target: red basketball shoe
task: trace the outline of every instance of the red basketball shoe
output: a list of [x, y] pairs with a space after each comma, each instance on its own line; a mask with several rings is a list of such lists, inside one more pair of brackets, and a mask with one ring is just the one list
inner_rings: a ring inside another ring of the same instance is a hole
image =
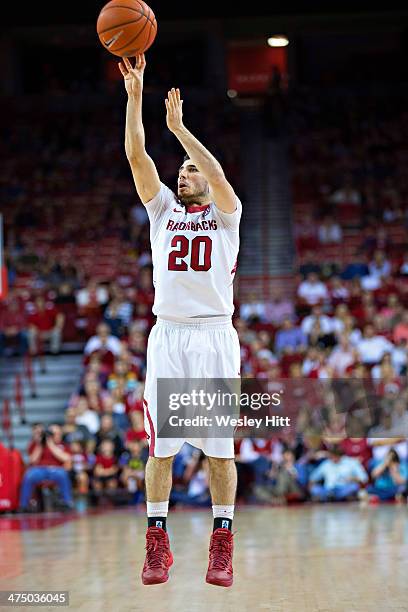
[[168, 571], [173, 562], [173, 556], [170, 550], [168, 534], [161, 528], [152, 526], [147, 529], [146, 536], [146, 556], [142, 574], [142, 583], [145, 585], [157, 584], [166, 582], [169, 578]]
[[227, 587], [231, 586], [233, 582], [233, 569], [232, 565], [233, 547], [233, 535], [230, 530], [223, 528], [218, 528], [212, 533], [209, 550], [209, 564], [205, 582], [215, 585]]

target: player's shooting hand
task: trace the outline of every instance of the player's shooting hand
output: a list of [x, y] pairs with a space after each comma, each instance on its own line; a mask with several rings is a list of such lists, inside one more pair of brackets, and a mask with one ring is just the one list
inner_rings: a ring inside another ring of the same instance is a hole
[[168, 92], [168, 96], [165, 101], [166, 108], [167, 112], [166, 119], [167, 125], [170, 131], [174, 133], [183, 126], [182, 116], [182, 110], [183, 100], [180, 99], [180, 90], [173, 88]]
[[143, 78], [146, 62], [144, 54], [138, 54], [136, 58], [135, 66], [133, 67], [128, 57], [123, 57], [121, 62], [118, 65], [123, 76], [126, 90], [129, 96], [140, 94], [143, 86]]

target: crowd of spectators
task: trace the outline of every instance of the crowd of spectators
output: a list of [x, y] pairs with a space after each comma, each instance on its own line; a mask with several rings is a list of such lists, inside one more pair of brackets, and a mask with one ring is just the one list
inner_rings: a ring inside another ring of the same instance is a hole
[[[374, 128], [369, 119], [363, 124], [357, 120], [359, 106], [344, 107], [344, 120], [350, 123], [349, 131], [330, 126], [330, 111], [322, 115], [309, 99], [309, 107], [295, 113], [299, 137], [295, 145], [294, 197], [296, 210], [300, 196], [313, 202], [311, 207], [300, 206], [301, 214], [295, 227], [299, 262], [296, 287], [292, 295], [276, 292], [267, 298], [254, 295], [236, 302], [234, 323], [240, 337], [243, 379], [257, 378], [269, 389], [286, 388], [296, 419], [289, 435], [279, 431], [273, 438], [237, 437], [238, 500], [248, 502], [320, 501], [354, 499], [401, 499], [406, 491], [407, 439], [408, 255], [407, 244], [396, 245], [390, 234], [390, 226], [406, 224], [406, 179], [401, 167], [405, 158], [404, 134], [408, 123], [403, 109]], [[119, 108], [112, 109], [112, 125], [106, 127], [106, 109], [82, 116], [79, 130], [78, 114], [46, 132], [40, 119], [34, 128], [21, 122], [9, 134], [11, 153], [0, 171], [0, 186], [6, 202], [6, 244], [12, 292], [0, 310], [0, 351], [37, 354], [45, 349], [57, 354], [69, 333], [84, 344], [82, 376], [67, 403], [64, 422], [48, 428], [37, 423], [29, 450], [30, 463], [23, 482], [21, 506], [25, 507], [36, 483], [56, 475], [65, 506], [72, 507], [73, 493], [96, 500], [119, 499], [122, 492], [135, 504], [144, 500], [144, 468], [149, 451], [143, 424], [143, 391], [146, 363], [146, 341], [154, 320], [150, 311], [154, 298], [146, 213], [135, 197], [121, 144]], [[187, 444], [174, 460], [172, 504], [210, 505], [208, 467], [205, 456]], [[163, 181], [172, 184], [180, 156], [166, 133], [148, 116], [148, 141]], [[237, 145], [236, 117], [232, 114], [222, 130], [223, 142], [217, 140], [216, 113], [208, 112], [202, 123], [210, 142], [215, 142], [229, 176], [239, 178], [234, 155]], [[109, 273], [84, 266], [88, 249], [94, 250], [100, 242], [117, 238], [121, 245], [119, 265]], [[359, 229], [354, 251], [325, 261], [318, 250], [333, 245], [341, 250], [350, 227]], [[332, 381], [346, 382], [353, 391], [357, 408], [347, 412]], [[356, 399], [355, 381], [365, 393]], [[79, 249], [67, 255], [66, 244]], [[37, 150], [39, 141], [49, 143]]]

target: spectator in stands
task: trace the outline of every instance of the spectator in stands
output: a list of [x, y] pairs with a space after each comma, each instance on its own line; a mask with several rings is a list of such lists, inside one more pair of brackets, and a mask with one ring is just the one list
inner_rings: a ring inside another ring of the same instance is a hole
[[334, 347], [327, 360], [328, 364], [333, 370], [335, 377], [341, 377], [345, 375], [348, 368], [354, 364], [358, 358], [357, 352], [351, 343], [348, 335], [343, 333], [339, 337], [339, 344]]
[[147, 265], [140, 269], [137, 288], [136, 298], [136, 302], [143, 302], [151, 308], [153, 304], [154, 300], [154, 293], [153, 282], [152, 269], [151, 265]]
[[130, 422], [130, 428], [127, 429], [125, 433], [125, 445], [134, 440], [141, 441], [147, 441], [147, 436], [146, 432], [144, 428], [144, 414], [142, 410], [137, 409], [135, 410], [131, 410], [128, 414]]
[[400, 322], [395, 325], [393, 332], [393, 339], [394, 343], [398, 345], [403, 342], [404, 342], [407, 347], [408, 343], [408, 310], [405, 310], [402, 314]]
[[133, 320], [131, 324], [131, 327], [143, 333], [147, 334], [151, 328], [154, 322], [152, 313], [148, 306], [144, 303], [136, 303], [134, 306], [134, 311]]
[[335, 307], [334, 314], [332, 317], [332, 329], [333, 333], [335, 333], [337, 337], [343, 332], [347, 321], [350, 315], [350, 312], [347, 304], [341, 303]]
[[87, 342], [84, 349], [85, 356], [89, 356], [95, 352], [102, 353], [108, 352], [115, 356], [119, 356], [121, 349], [121, 344], [119, 339], [110, 333], [110, 327], [105, 323], [101, 323], [97, 326], [96, 335], [92, 336]]
[[333, 333], [334, 329], [333, 319], [330, 317], [324, 314], [321, 305], [317, 304], [312, 307], [311, 314], [307, 316], [302, 320], [301, 327], [302, 332], [308, 337], [317, 321], [319, 323], [322, 334], [329, 334]]
[[362, 198], [361, 194], [353, 185], [353, 181], [351, 175], [347, 175], [343, 181], [343, 185], [336, 190], [331, 194], [329, 198], [329, 202], [336, 205], [351, 205], [360, 206], [362, 202]]
[[257, 322], [265, 320], [265, 305], [261, 300], [260, 302], [255, 292], [249, 295], [247, 302], [241, 304], [239, 314], [240, 318], [249, 323]]
[[76, 296], [77, 304], [81, 314], [87, 314], [90, 312], [101, 312], [101, 307], [107, 305], [109, 298], [109, 293], [105, 286], [100, 285], [96, 279], [91, 278], [85, 287], [77, 291]]
[[306, 304], [311, 306], [325, 301], [329, 298], [329, 294], [326, 285], [320, 281], [318, 275], [313, 272], [308, 274], [306, 279], [300, 283], [297, 292], [298, 297], [306, 303]]
[[391, 272], [391, 264], [386, 258], [385, 252], [381, 250], [375, 250], [372, 261], [369, 264], [369, 274], [371, 277], [380, 278], [389, 276]]
[[331, 277], [329, 284], [330, 301], [334, 304], [345, 301], [347, 301], [350, 295], [349, 289], [347, 287], [342, 281], [341, 277], [336, 275]]
[[359, 249], [363, 252], [367, 253], [371, 257], [376, 250], [381, 250], [387, 252], [390, 248], [391, 244], [386, 230], [382, 227], [368, 226], [363, 229], [363, 234], [364, 238], [361, 243]]
[[279, 362], [277, 358], [270, 349], [262, 348], [256, 352], [254, 362], [254, 368], [253, 373], [255, 377], [260, 378], [267, 378], [270, 368]]
[[316, 319], [313, 324], [307, 337], [308, 339], [308, 345], [312, 347], [314, 346], [323, 348], [323, 349], [334, 346], [336, 344], [336, 340], [335, 336], [333, 332], [326, 333], [322, 327], [320, 319]]
[[387, 296], [387, 300], [386, 304], [379, 312], [379, 314], [385, 321], [387, 328], [392, 328], [398, 321], [402, 317], [403, 309], [402, 305], [399, 299], [397, 294], [392, 293]]
[[403, 392], [394, 401], [391, 413], [391, 426], [393, 431], [398, 435], [405, 436], [408, 440], [408, 411], [406, 399], [406, 393]]
[[112, 414], [108, 413], [101, 414], [100, 428], [96, 435], [96, 453], [98, 453], [101, 444], [103, 440], [107, 439], [111, 440], [114, 445], [114, 453], [116, 457], [120, 457], [120, 456], [123, 451], [123, 441], [122, 437], [114, 425]]
[[89, 472], [91, 468], [91, 464], [87, 453], [83, 444], [79, 441], [72, 441], [69, 446], [72, 460], [72, 468], [70, 472], [71, 481], [74, 489], [81, 495], [87, 495], [89, 488]]
[[386, 352], [391, 352], [393, 347], [392, 343], [382, 336], [380, 335], [376, 335], [374, 325], [369, 324], [364, 327], [363, 338], [358, 343], [356, 349], [363, 364], [372, 365], [379, 363]]
[[291, 318], [285, 318], [281, 327], [277, 332], [275, 338], [275, 352], [279, 355], [305, 351], [307, 344], [307, 336], [300, 327], [294, 326]]
[[296, 242], [297, 248], [301, 251], [308, 249], [315, 249], [318, 245], [318, 232], [316, 224], [311, 214], [305, 214], [299, 222], [295, 224], [294, 230], [294, 234]]
[[370, 499], [378, 499], [382, 501], [394, 499], [401, 502], [402, 495], [406, 489], [408, 476], [407, 461], [401, 461], [397, 451], [392, 447], [387, 453], [383, 460], [374, 460], [370, 462], [371, 476], [374, 484], [368, 485], [367, 490]]
[[272, 449], [273, 445], [272, 440], [267, 440], [248, 438], [239, 439], [236, 445], [236, 458], [238, 474], [242, 473], [244, 469], [249, 472], [254, 494], [259, 501], [271, 501], [271, 493], [269, 485], [269, 472], [272, 466]]
[[368, 481], [368, 476], [362, 465], [357, 459], [344, 456], [342, 449], [338, 446], [334, 446], [329, 452], [329, 458], [323, 461], [310, 475], [310, 490], [313, 501], [341, 501], [349, 499], [356, 499], [361, 486]]
[[83, 389], [81, 389], [80, 394], [85, 396], [87, 400], [89, 409], [93, 410], [97, 413], [103, 412], [104, 403], [104, 399], [107, 393], [108, 392], [104, 391], [99, 380], [94, 376], [96, 375], [89, 376], [86, 373], [84, 380]]
[[300, 501], [305, 499], [306, 493], [301, 484], [301, 479], [300, 470], [295, 460], [295, 453], [290, 449], [283, 450], [282, 461], [277, 467], [275, 479], [275, 483], [272, 487], [272, 493], [277, 499], [282, 498], [288, 501]]
[[111, 299], [105, 311], [104, 316], [109, 318], [110, 314], [110, 310], [113, 306], [117, 313], [118, 318], [120, 319], [124, 328], [128, 328], [131, 324], [133, 311], [133, 305], [126, 296], [124, 291], [117, 282], [110, 284], [110, 289]]
[[20, 495], [20, 510], [24, 512], [29, 509], [29, 504], [34, 488], [40, 483], [45, 480], [51, 481], [57, 485], [60, 490], [63, 500], [60, 504], [61, 509], [73, 509], [72, 489], [68, 471], [72, 466], [71, 455], [68, 447], [62, 441], [62, 430], [60, 426], [56, 424], [51, 424], [48, 428], [44, 429], [37, 425], [33, 429], [33, 437], [28, 448], [28, 453], [30, 466], [26, 471], [23, 478]]
[[369, 274], [369, 269], [367, 264], [365, 260], [366, 258], [357, 251], [352, 256], [351, 262], [347, 264], [341, 275], [342, 280], [351, 280], [355, 278], [361, 278]]
[[100, 425], [100, 421], [98, 413], [94, 410], [90, 409], [87, 397], [85, 396], [80, 396], [74, 408], [73, 408], [75, 415], [75, 422], [77, 426], [84, 426], [93, 437], [99, 431]]
[[126, 409], [126, 390], [124, 381], [120, 380], [111, 390], [104, 399], [104, 411], [109, 412], [112, 416], [114, 425], [122, 435], [129, 426], [129, 421]]
[[135, 373], [144, 376], [146, 367], [146, 335], [136, 326], [132, 325], [129, 331], [129, 335], [127, 339], [123, 341], [122, 350], [122, 355], [125, 348], [128, 355], [131, 369]]
[[62, 336], [65, 318], [63, 314], [59, 312], [51, 301], [46, 301], [42, 294], [35, 298], [34, 306], [30, 308], [30, 313], [28, 319], [28, 335], [30, 355], [37, 355], [46, 341], [50, 340], [50, 352], [55, 355], [60, 353]]
[[342, 230], [340, 224], [335, 221], [331, 216], [327, 215], [322, 221], [318, 228], [318, 239], [321, 244], [339, 244], [342, 240]]
[[105, 437], [97, 448], [96, 456], [92, 476], [92, 486], [95, 491], [102, 491], [106, 489], [110, 491], [118, 489], [119, 466], [117, 457], [114, 452], [115, 448], [114, 442], [112, 440]]
[[352, 315], [355, 317], [361, 327], [362, 326], [372, 321], [373, 317], [376, 312], [376, 306], [374, 297], [374, 293], [369, 291], [363, 291], [360, 297], [357, 296], [353, 301], [353, 306], [351, 310]]
[[117, 338], [121, 338], [125, 333], [125, 326], [124, 321], [120, 313], [120, 305], [119, 301], [114, 298], [109, 304], [104, 313], [103, 321], [109, 326], [111, 334]]
[[391, 353], [391, 361], [394, 368], [397, 374], [401, 376], [406, 376], [407, 372], [408, 360], [408, 345], [406, 340], [401, 339], [399, 343], [395, 345]]
[[27, 318], [17, 299], [12, 294], [4, 303], [0, 311], [0, 358], [4, 353], [7, 344], [11, 341], [16, 344], [15, 351], [17, 355], [22, 356], [27, 352], [28, 345], [27, 336]]
[[318, 275], [322, 275], [322, 266], [320, 262], [318, 264], [314, 251], [305, 251], [302, 257], [302, 263], [299, 267], [299, 272], [305, 279], [311, 273], [313, 272]]
[[346, 335], [349, 339], [352, 345], [356, 347], [362, 337], [362, 332], [357, 326], [355, 318], [350, 315], [344, 319], [344, 327], [342, 333]]
[[126, 442], [126, 449], [122, 454], [120, 458], [119, 463], [121, 470], [120, 477], [120, 481], [124, 487], [129, 492], [135, 494], [134, 501], [136, 503], [142, 501], [144, 493], [145, 471], [145, 466], [147, 458], [143, 453], [145, 448], [139, 440], [133, 439]]
[[[93, 438], [92, 434], [86, 425], [77, 422], [78, 414], [78, 408], [68, 407], [65, 412], [64, 417], [64, 423], [62, 426], [63, 438], [63, 442], [69, 446], [73, 442], [79, 442], [82, 444], [87, 444], [89, 449], [89, 443]], [[99, 421], [98, 423], [98, 429], [99, 427]], [[97, 429], [95, 431], [96, 434]]]
[[68, 282], [64, 282], [59, 285], [56, 297], [54, 301], [56, 308], [60, 305], [62, 306], [67, 304], [72, 305], [76, 305], [76, 301], [75, 292], [74, 288]]
[[385, 178], [381, 191], [381, 203], [383, 210], [383, 218], [385, 222], [392, 223], [403, 219], [403, 210], [401, 204], [401, 194], [395, 181], [394, 177], [389, 176]]
[[293, 302], [288, 297], [284, 297], [283, 292], [277, 288], [272, 290], [271, 295], [271, 299], [266, 302], [264, 309], [264, 318], [266, 323], [270, 323], [275, 326], [279, 326], [282, 325], [283, 321], [288, 318], [294, 321], [295, 315], [295, 310]]
[[399, 274], [402, 276], [408, 276], [408, 251], [406, 252], [405, 252], [402, 263], [400, 265], [399, 270]]

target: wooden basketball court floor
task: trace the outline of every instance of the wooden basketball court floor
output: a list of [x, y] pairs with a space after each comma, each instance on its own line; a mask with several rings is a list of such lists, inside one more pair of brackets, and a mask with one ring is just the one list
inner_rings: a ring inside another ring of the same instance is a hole
[[[168, 529], [175, 558], [168, 584], [143, 587], [139, 579], [144, 555], [145, 516], [129, 508], [63, 518], [59, 515], [8, 519], [0, 517], [0, 590], [68, 590], [70, 594], [70, 610], [81, 612], [127, 612], [140, 611], [175, 612], [211, 610], [220, 612], [266, 610], [280, 612], [408, 612], [408, 507], [387, 505], [361, 507], [358, 503], [277, 507], [241, 507], [235, 517], [234, 586], [228, 589], [207, 585], [204, 580], [207, 564], [207, 549], [212, 522], [210, 511], [170, 512]], [[56, 610], [46, 606], [38, 609]], [[21, 608], [1, 607], [1, 610]]]

